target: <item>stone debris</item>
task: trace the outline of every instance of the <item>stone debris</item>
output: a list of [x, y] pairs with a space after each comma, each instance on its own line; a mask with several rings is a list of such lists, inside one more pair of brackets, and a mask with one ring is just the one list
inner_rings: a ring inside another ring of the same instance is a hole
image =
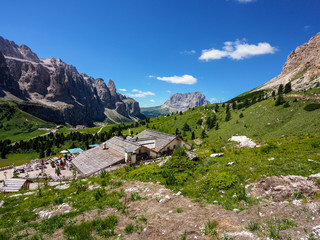
[[245, 136], [232, 136], [229, 140], [229, 141], [233, 141], [238, 142], [240, 143], [240, 147], [246, 147], [253, 148], [257, 146], [257, 144], [251, 139]]
[[311, 212], [315, 214], [318, 213], [319, 215], [320, 211], [320, 202], [315, 202], [312, 201], [308, 202], [306, 206]]
[[234, 165], [236, 163], [234, 162], [230, 162], [226, 164], [229, 166]]
[[138, 193], [140, 191], [137, 187], [133, 187], [131, 188], [125, 189], [125, 192], [136, 193]]
[[211, 154], [210, 157], [215, 157], [213, 158], [221, 157], [225, 154], [223, 153], [213, 153], [215, 154]]
[[318, 163], [320, 164], [320, 162], [310, 159], [308, 159], [309, 162], [313, 162]]
[[240, 232], [229, 232], [226, 234], [230, 237], [244, 237], [248, 238], [248, 237], [252, 239], [255, 239], [254, 235], [253, 234], [253, 233], [246, 231], [242, 231]]
[[27, 192], [23, 194], [15, 194], [10, 196], [10, 198], [15, 197], [17, 197], [22, 196], [35, 194], [35, 192]]
[[0, 207], [2, 207], [4, 203], [3, 199], [1, 202], [0, 200]]
[[174, 195], [179, 196], [182, 194], [180, 190], [179, 192]]
[[316, 226], [312, 228], [312, 232], [316, 238], [320, 238], [320, 225], [319, 225], [317, 226]]
[[320, 173], [316, 174], [314, 174], [309, 176], [309, 178], [314, 179], [319, 179], [320, 177]]
[[[44, 218], [48, 219], [52, 217], [53, 214], [58, 212], [62, 213], [66, 213], [70, 212], [71, 208], [69, 204], [67, 203], [62, 203], [62, 204], [56, 207], [52, 210], [51, 211], [47, 210], [38, 211], [40, 212], [36, 213], [41, 217], [39, 218]], [[34, 209], [33, 212], [37, 212], [37, 209]]]
[[65, 184], [63, 185], [59, 185], [54, 188], [58, 189], [63, 190], [66, 189], [67, 189], [71, 186], [69, 184]]
[[188, 151], [185, 151], [186, 155], [187, 155], [188, 159], [193, 161], [198, 160], [198, 155], [196, 153]]
[[41, 211], [37, 214], [39, 214], [40, 218], [49, 218], [47, 219], [51, 218], [53, 211]]
[[101, 187], [97, 184], [93, 184], [95, 185], [90, 185], [88, 188], [88, 190], [93, 190]]
[[[295, 193], [296, 194], [301, 194], [306, 197], [309, 197], [316, 193], [320, 192], [320, 189], [312, 178], [299, 176], [290, 175], [288, 176], [274, 176], [265, 178], [256, 183], [247, 185], [246, 190], [247, 195], [256, 198], [261, 198], [270, 199], [277, 202], [281, 202], [288, 199], [293, 197]], [[299, 203], [295, 202], [297, 204]]]
[[166, 164], [171, 158], [171, 156], [169, 156], [167, 157], [157, 165], [160, 167]]
[[273, 157], [270, 158], [268, 158], [268, 161], [272, 161], [276, 159]]

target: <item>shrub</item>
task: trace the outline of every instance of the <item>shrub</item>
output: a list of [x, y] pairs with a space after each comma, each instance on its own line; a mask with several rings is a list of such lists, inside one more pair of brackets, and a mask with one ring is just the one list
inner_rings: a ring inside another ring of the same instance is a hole
[[320, 103], [311, 103], [313, 104], [309, 104], [304, 107], [304, 110], [307, 111], [312, 111], [316, 110], [320, 108]]
[[177, 213], [182, 213], [182, 209], [181, 208], [177, 208], [176, 212], [177, 210]]
[[134, 229], [134, 225], [131, 223], [127, 225], [126, 224], [125, 230], [124, 228], [126, 235], [127, 233], [127, 235], [132, 233]]
[[235, 185], [238, 181], [237, 182], [237, 177], [233, 175], [231, 175], [225, 172], [219, 172], [217, 173], [212, 173], [207, 176], [203, 181], [202, 179], [202, 184], [205, 189], [210, 189], [212, 188], [218, 190], [226, 190], [230, 188]]
[[246, 227], [249, 231], [253, 232], [258, 230], [260, 225], [259, 223], [251, 220]]
[[218, 225], [218, 222], [215, 220], [212, 221], [208, 220], [205, 225], [205, 227], [204, 234], [207, 235], [214, 235], [216, 231], [214, 231], [214, 227], [215, 229]]
[[277, 147], [277, 145], [272, 142], [268, 142], [266, 146], [261, 147], [260, 151], [262, 152], [260, 153], [266, 154], [270, 152], [272, 150], [276, 149]]
[[118, 224], [118, 220], [116, 216], [115, 215], [111, 215], [104, 219], [102, 219], [94, 220], [92, 224], [93, 224], [94, 229], [96, 230], [98, 234], [103, 236], [105, 237], [109, 237], [115, 235], [114, 231], [117, 224]]
[[285, 108], [291, 107], [290, 106], [289, 102], [284, 102], [286, 103], [282, 106]]

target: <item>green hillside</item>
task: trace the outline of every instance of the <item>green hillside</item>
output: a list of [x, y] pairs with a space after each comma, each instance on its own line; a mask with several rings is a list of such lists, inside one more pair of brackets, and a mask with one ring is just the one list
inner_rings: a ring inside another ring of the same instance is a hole
[[140, 109], [141, 113], [147, 117], [150, 118], [161, 116], [164, 116], [171, 112], [170, 111], [168, 108], [161, 108], [161, 106], [154, 106], [156, 107], [152, 107], [142, 108]]
[[[140, 125], [130, 129], [131, 133], [135, 134], [148, 127], [155, 130], [173, 134], [177, 133], [182, 137], [192, 143], [192, 132], [194, 132], [195, 138], [199, 138], [205, 143], [210, 143], [218, 139], [227, 139], [236, 134], [245, 135], [251, 138], [258, 140], [274, 137], [279, 137], [283, 135], [289, 136], [310, 133], [320, 133], [320, 109], [316, 109], [312, 111], [306, 111], [304, 108], [308, 105], [319, 102], [316, 100], [304, 100], [292, 98], [289, 96], [284, 96], [287, 103], [279, 106], [275, 106], [276, 98], [269, 98], [265, 100], [261, 100], [246, 107], [238, 108], [233, 109], [231, 103], [207, 105], [191, 109], [181, 114], [175, 114], [168, 116], [164, 116], [150, 119], [149, 125]], [[215, 125], [210, 128], [206, 123], [208, 117], [213, 118], [215, 115], [218, 126], [218, 130]], [[226, 122], [227, 108], [229, 104], [230, 120]], [[190, 130], [182, 129], [186, 123], [190, 126]], [[204, 128], [207, 137], [200, 138]], [[129, 135], [129, 129], [122, 134]], [[203, 123], [201, 127], [201, 118]]]
[[48, 131], [38, 130], [38, 128], [51, 128], [55, 126], [55, 124], [47, 122], [38, 118], [19, 109], [16, 104], [11, 102], [1, 101], [0, 104], [0, 139], [5, 140], [3, 139], [8, 139], [14, 142], [38, 136], [47, 132]]

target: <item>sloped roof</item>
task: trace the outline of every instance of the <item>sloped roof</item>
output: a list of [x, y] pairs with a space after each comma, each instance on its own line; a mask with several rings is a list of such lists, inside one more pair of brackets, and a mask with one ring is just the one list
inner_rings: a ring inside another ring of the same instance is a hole
[[177, 136], [170, 134], [159, 132], [147, 129], [136, 135], [137, 142], [142, 142], [148, 140], [155, 140], [155, 148], [156, 150], [160, 150], [172, 141], [177, 138]]
[[111, 149], [103, 149], [102, 145], [99, 146], [80, 153], [78, 156], [76, 156], [72, 162], [79, 171], [86, 176], [90, 175], [101, 170], [119, 162], [124, 159], [124, 155], [120, 154], [116, 152]]
[[106, 146], [121, 154], [125, 155], [126, 150], [131, 150], [135, 151], [141, 147], [141, 145], [137, 143], [115, 136], [104, 143], [102, 144], [106, 144]]
[[18, 192], [22, 187], [27, 180], [26, 179], [14, 178], [10, 178], [12, 179], [5, 180], [5, 186], [1, 189], [5, 192]]

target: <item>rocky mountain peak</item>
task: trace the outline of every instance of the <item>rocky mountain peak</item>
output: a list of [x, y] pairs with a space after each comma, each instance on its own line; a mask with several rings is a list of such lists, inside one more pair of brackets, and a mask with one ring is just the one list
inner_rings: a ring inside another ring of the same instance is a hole
[[284, 85], [290, 82], [293, 90], [297, 91], [301, 91], [305, 90], [319, 86], [320, 82], [320, 33], [318, 33], [307, 42], [302, 45], [298, 47], [288, 55], [287, 60], [280, 75], [279, 75], [255, 90], [272, 89], [277, 89], [281, 83]]
[[320, 65], [320, 33], [318, 33], [318, 34], [311, 38], [308, 43], [306, 43], [296, 48], [296, 50], [291, 52], [288, 57], [286, 62], [283, 68], [282, 74], [285, 74], [297, 68], [301, 69], [301, 70], [312, 67], [319, 67]]
[[168, 108], [171, 112], [178, 111], [185, 111], [191, 108], [208, 104], [210, 104], [210, 103], [202, 92], [194, 92], [190, 93], [186, 93], [182, 94], [183, 93], [178, 93], [171, 95], [167, 101], [160, 107], [162, 108]]
[[37, 55], [33, 52], [32, 51], [29, 47], [23, 44], [24, 45], [19, 46], [18, 48], [20, 52], [23, 57], [23, 59], [30, 60], [38, 63], [39, 61], [40, 63], [40, 60]]
[[32, 52], [30, 48], [25, 45], [18, 46], [15, 42], [7, 40], [0, 36], [0, 49], [3, 55], [9, 57], [27, 60], [39, 63], [40, 61], [37, 55], [33, 52]]
[[117, 93], [116, 92], [115, 82], [114, 84], [113, 80], [110, 79], [108, 83], [108, 86], [111, 96], [116, 97]]
[[140, 113], [139, 103], [132, 99], [130, 100], [124, 96], [116, 92], [116, 87], [114, 82], [110, 80], [107, 86], [103, 79], [99, 78], [95, 80], [84, 73], [79, 74], [76, 68], [72, 65], [67, 64], [60, 59], [52, 57], [39, 59], [37, 55], [26, 45], [19, 46], [13, 42], [0, 37], [0, 97], [10, 99], [18, 99], [21, 105], [23, 105], [23, 110], [42, 119], [59, 123], [68, 123], [72, 125], [93, 125], [93, 122], [102, 122], [108, 119], [117, 123], [117, 119], [112, 116], [121, 116], [134, 120], [145, 117]]

